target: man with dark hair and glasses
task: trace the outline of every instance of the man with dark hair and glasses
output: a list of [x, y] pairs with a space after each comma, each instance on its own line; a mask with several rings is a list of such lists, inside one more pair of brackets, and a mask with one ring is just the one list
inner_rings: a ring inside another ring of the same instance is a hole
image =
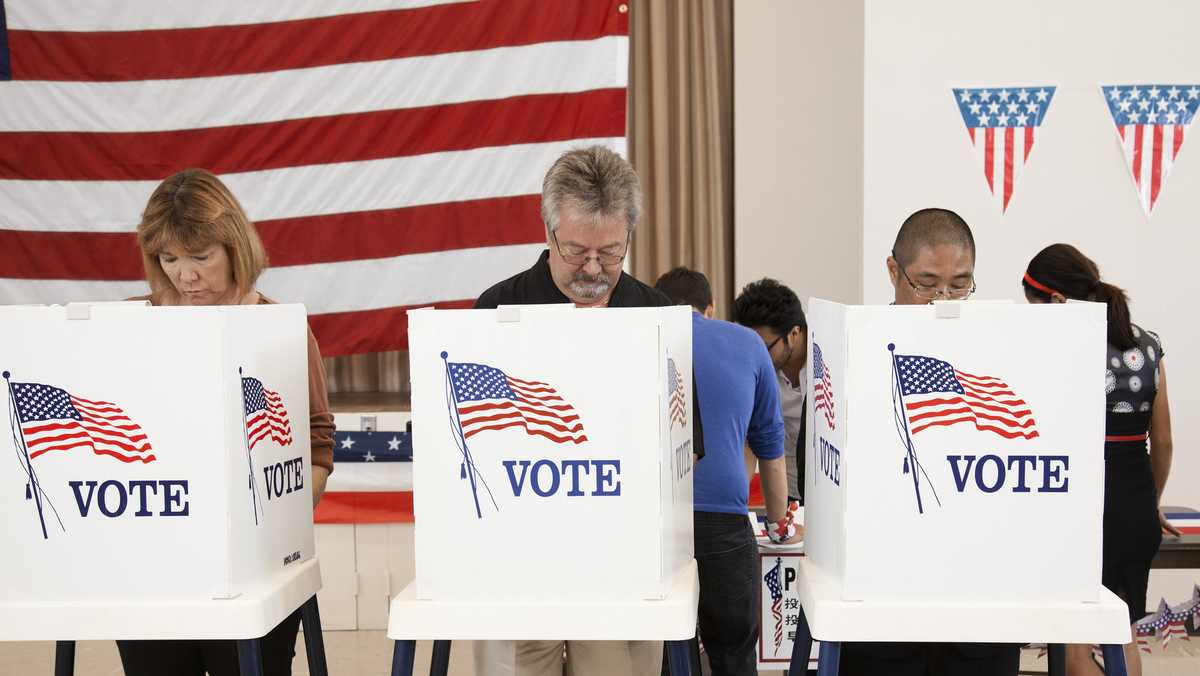
[[807, 323], [801, 301], [789, 287], [771, 278], [765, 278], [747, 285], [735, 299], [733, 317], [735, 321], [755, 331], [765, 345], [775, 370], [785, 428], [785, 450], [788, 501], [803, 504], [804, 490], [805, 416], [807, 385], [805, 377], [805, 368], [807, 361]]
[[[965, 300], [975, 291], [974, 272], [976, 253], [973, 235], [966, 221], [952, 210], [929, 208], [916, 211], [903, 222], [886, 265], [895, 291], [895, 305], [922, 305], [938, 300]], [[1017, 676], [1020, 659], [1020, 646], [1011, 644], [985, 643], [845, 643], [839, 673], [848, 676], [874, 676], [878, 674], [901, 676], [959, 676]]]
[[[638, 175], [626, 160], [608, 148], [599, 145], [567, 151], [549, 169], [543, 183], [541, 213], [546, 228], [547, 248], [530, 268], [487, 289], [475, 302], [475, 308], [495, 308], [502, 305], [571, 303], [580, 308], [625, 307], [659, 307], [675, 305], [669, 297], [621, 271], [639, 217], [641, 193]], [[497, 673], [491, 661], [504, 651], [513, 662], [516, 676], [607, 676], [611, 674], [658, 675], [664, 649], [661, 641], [566, 641], [517, 641], [512, 651], [501, 649], [492, 642], [476, 642], [476, 673]], [[693, 450], [697, 460], [705, 454], [699, 399], [701, 395], [693, 386]], [[580, 355], [581, 359], [599, 359], [600, 355]]]
[[939, 208], [926, 208], [913, 213], [902, 224], [887, 262], [887, 269], [895, 291], [895, 305], [926, 304], [936, 300], [966, 300], [975, 290], [974, 274], [975, 244], [972, 232], [966, 222], [956, 212]]

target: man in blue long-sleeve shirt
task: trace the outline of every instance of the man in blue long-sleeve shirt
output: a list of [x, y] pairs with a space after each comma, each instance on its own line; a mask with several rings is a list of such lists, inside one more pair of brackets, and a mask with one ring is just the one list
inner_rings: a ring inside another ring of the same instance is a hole
[[694, 538], [700, 585], [699, 618], [700, 631], [714, 676], [756, 674], [755, 646], [759, 621], [757, 544], [748, 520], [748, 486], [743, 451], [746, 446], [758, 457], [772, 540], [786, 542], [796, 533], [787, 511], [787, 483], [784, 459], [784, 430], [774, 366], [760, 337], [748, 328], [711, 318], [714, 313], [711, 288], [704, 274], [678, 267], [659, 278], [655, 287], [677, 303], [693, 307], [693, 361], [706, 450], [705, 460], [696, 464], [694, 476]]

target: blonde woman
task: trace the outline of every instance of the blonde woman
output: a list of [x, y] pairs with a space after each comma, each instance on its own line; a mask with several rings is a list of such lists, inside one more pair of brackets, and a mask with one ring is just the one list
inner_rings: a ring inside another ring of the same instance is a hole
[[[235, 197], [217, 177], [205, 170], [191, 169], [174, 174], [159, 185], [150, 198], [136, 231], [151, 295], [142, 297], [156, 306], [191, 305], [195, 306], [271, 304], [275, 302], [255, 291], [255, 283], [267, 265], [267, 257], [256, 230]], [[171, 641], [117, 641], [126, 676], [176, 675], [181, 676], [236, 676], [240, 673], [235, 641]], [[324, 367], [315, 337], [308, 331], [308, 369], [313, 505], [319, 500], [333, 467], [333, 418], [329, 410]], [[289, 676], [301, 615], [297, 610], [262, 639], [264, 676]]]

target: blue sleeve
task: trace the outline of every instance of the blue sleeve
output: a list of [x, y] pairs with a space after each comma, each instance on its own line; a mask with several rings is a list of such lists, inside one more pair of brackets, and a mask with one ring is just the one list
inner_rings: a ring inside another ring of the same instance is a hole
[[764, 344], [756, 338], [751, 348], [749, 361], [755, 372], [756, 380], [754, 403], [747, 434], [747, 443], [754, 454], [761, 459], [775, 459], [784, 456], [785, 429], [782, 414], [777, 380], [774, 368]]

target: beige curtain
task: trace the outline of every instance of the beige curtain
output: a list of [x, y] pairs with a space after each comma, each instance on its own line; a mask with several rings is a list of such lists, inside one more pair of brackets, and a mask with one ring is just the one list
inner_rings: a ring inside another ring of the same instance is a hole
[[733, 99], [732, 0], [636, 0], [631, 2], [628, 136], [631, 160], [642, 180], [645, 196], [644, 212], [630, 257], [634, 275], [651, 285], [661, 273], [681, 264], [705, 273], [711, 281], [719, 315], [727, 318], [733, 295]]
[[387, 352], [344, 356], [325, 359], [327, 373], [328, 389], [331, 394], [340, 394], [366, 392], [409, 393], [408, 351], [389, 351]]
[[[631, 161], [641, 176], [645, 195], [644, 214], [636, 234], [630, 258], [633, 275], [651, 285], [661, 273], [681, 264], [706, 273], [711, 281], [720, 316], [727, 317], [732, 298], [733, 239], [732, 38], [732, 0], [637, 0], [631, 2], [628, 134]], [[396, 351], [326, 359], [333, 404], [359, 405], [354, 393], [375, 392], [398, 393], [403, 397], [409, 393], [407, 353]]]

